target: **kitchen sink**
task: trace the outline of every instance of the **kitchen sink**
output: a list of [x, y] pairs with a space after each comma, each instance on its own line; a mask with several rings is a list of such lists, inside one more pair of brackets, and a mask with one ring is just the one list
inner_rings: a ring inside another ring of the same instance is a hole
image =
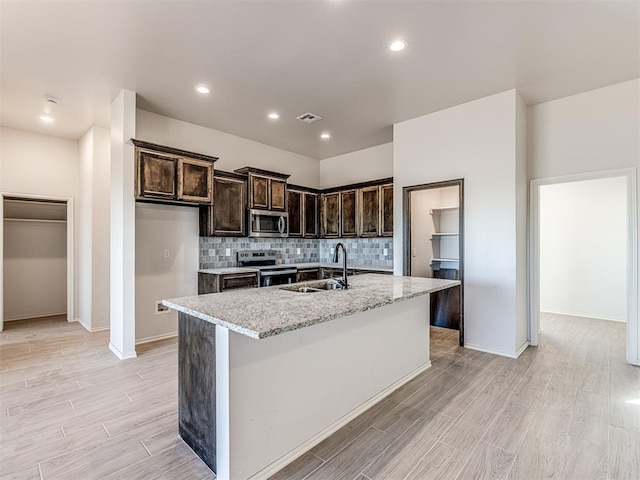
[[282, 287], [279, 288], [283, 290], [301, 293], [312, 293], [329, 290], [342, 290], [341, 286], [338, 282], [331, 280], [326, 281], [310, 283], [303, 286], [293, 285]]

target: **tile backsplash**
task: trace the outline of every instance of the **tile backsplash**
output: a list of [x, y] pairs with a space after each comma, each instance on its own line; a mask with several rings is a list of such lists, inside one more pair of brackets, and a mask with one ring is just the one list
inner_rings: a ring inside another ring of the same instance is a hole
[[[243, 250], [276, 250], [278, 254], [277, 263], [305, 263], [310, 262], [331, 263], [333, 259], [332, 250], [339, 241], [345, 244], [347, 249], [349, 264], [388, 267], [393, 267], [393, 241], [392, 237], [376, 238], [330, 239], [271, 238], [225, 237], [199, 237], [199, 269], [237, 267], [237, 252]], [[384, 255], [384, 249], [387, 249], [387, 255]]]

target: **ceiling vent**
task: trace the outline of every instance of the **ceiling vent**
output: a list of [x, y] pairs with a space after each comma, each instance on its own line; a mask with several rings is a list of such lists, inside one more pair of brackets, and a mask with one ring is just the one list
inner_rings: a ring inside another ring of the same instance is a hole
[[311, 113], [305, 113], [305, 114], [298, 116], [297, 119], [303, 122], [310, 124], [312, 124], [322, 119], [323, 118], [319, 116]]

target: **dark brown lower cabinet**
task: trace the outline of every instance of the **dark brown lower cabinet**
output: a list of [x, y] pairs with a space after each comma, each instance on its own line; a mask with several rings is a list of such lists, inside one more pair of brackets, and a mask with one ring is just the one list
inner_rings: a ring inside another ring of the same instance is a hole
[[254, 288], [258, 287], [257, 273], [223, 274], [217, 274], [198, 272], [198, 295], [202, 294], [217, 293], [233, 289], [250, 288]]
[[[460, 329], [461, 309], [461, 286], [456, 286], [447, 289], [435, 292], [430, 295], [430, 321], [431, 325], [458, 330]], [[458, 270], [454, 269], [441, 269], [433, 271], [435, 278], [458, 280], [459, 276]]]
[[297, 281], [299, 282], [315, 280], [320, 280], [320, 268], [319, 268], [298, 269], [297, 277]]

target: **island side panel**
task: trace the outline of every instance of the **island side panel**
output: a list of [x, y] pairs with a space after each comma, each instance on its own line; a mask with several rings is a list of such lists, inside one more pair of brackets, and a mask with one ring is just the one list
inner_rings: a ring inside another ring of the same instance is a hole
[[179, 403], [178, 407], [179, 427], [179, 435], [206, 464], [215, 472], [216, 466], [216, 367], [215, 357], [216, 333], [215, 325], [183, 313], [179, 313], [178, 350], [178, 361]]
[[[220, 479], [244, 480], [252, 477], [265, 478], [286, 465], [354, 416], [383, 398], [401, 385], [429, 367], [429, 294], [261, 340], [255, 340], [234, 332], [228, 334], [229, 367], [224, 369], [229, 375], [228, 395], [222, 396], [222, 384], [218, 382], [218, 399], [222, 404], [227, 397], [229, 424], [218, 430], [219, 438], [228, 437], [228, 446], [218, 443]], [[221, 360], [224, 348], [220, 348], [217, 359]]]

